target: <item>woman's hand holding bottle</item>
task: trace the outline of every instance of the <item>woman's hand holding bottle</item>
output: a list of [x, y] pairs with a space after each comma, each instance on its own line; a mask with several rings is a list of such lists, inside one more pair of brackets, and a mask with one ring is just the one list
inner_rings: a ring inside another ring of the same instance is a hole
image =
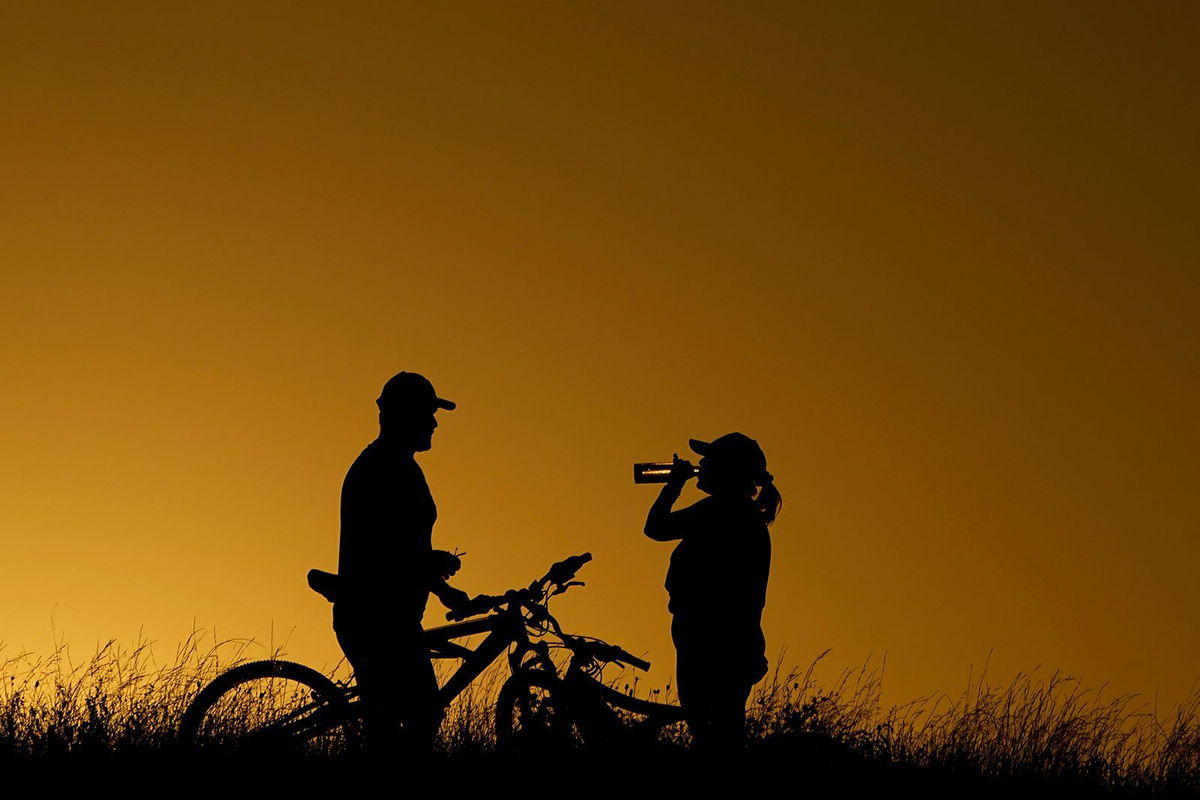
[[677, 453], [673, 454], [671, 471], [667, 481], [667, 485], [676, 489], [681, 489], [689, 479], [695, 477], [696, 473], [696, 468], [689, 461], [679, 458]]

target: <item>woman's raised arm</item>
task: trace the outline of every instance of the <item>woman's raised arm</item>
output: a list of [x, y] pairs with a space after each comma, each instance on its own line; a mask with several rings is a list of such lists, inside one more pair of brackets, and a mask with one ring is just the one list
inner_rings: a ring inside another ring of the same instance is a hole
[[670, 476], [649, 510], [644, 530], [646, 536], [656, 541], [668, 541], [681, 539], [686, 531], [680, 523], [679, 517], [672, 513], [672, 506], [679, 497], [687, 480], [694, 476], [695, 470], [689, 461], [679, 459], [674, 453]]

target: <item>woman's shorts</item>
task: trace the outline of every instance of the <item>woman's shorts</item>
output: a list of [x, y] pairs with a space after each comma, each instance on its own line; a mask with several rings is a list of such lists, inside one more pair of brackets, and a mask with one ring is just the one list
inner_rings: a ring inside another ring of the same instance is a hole
[[765, 640], [760, 626], [744, 626], [714, 625], [704, 620], [690, 620], [676, 616], [672, 624], [672, 638], [676, 648], [678, 665], [685, 670], [710, 676], [715, 680], [752, 685], [762, 679], [768, 671], [768, 663], [765, 657]]

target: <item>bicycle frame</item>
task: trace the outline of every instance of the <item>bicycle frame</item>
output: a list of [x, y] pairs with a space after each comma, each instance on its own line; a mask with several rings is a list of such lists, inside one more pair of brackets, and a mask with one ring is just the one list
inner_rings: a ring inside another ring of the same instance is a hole
[[[510, 656], [510, 666], [516, 668], [524, 654], [531, 648], [524, 622], [517, 612], [503, 611], [478, 619], [445, 625], [425, 630], [425, 637], [432, 658], [459, 658], [463, 662], [439, 690], [439, 701], [444, 708], [512, 645], [519, 645]], [[452, 640], [481, 633], [489, 634], [473, 650]]]

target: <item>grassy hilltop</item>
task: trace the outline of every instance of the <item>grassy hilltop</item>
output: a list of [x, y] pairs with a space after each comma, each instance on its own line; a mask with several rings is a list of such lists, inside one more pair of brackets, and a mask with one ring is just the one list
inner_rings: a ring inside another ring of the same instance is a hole
[[[811, 677], [816, 662], [803, 671], [778, 668], [755, 688], [748, 710], [748, 745], [745, 755], [733, 763], [695, 757], [684, 724], [668, 726], [656, 742], [616, 750], [577, 745], [547, 755], [502, 753], [495, 748], [493, 706], [503, 673], [487, 674], [449, 708], [430, 767], [444, 767], [461, 782], [488, 776], [566, 773], [610, 780], [627, 773], [672, 786], [687, 778], [759, 781], [778, 777], [795, 782], [798, 791], [901, 788], [930, 793], [1007, 796], [1090, 794], [1145, 796], [1200, 796], [1200, 695], [1194, 695], [1166, 720], [1159, 719], [1133, 696], [1108, 698], [1064, 675], [1021, 675], [1005, 686], [991, 686], [981, 674], [959, 698], [939, 694], [888, 708], [881, 704], [882, 669], [845, 670], [832, 685], [820, 686]], [[10, 769], [57, 764], [123, 769], [205, 765], [204, 771], [240, 763], [236, 751], [215, 757], [180, 751], [175, 740], [180, 718], [197, 691], [224, 670], [247, 659], [247, 641], [204, 644], [197, 634], [179, 647], [170, 663], [157, 663], [148, 642], [124, 649], [111, 642], [82, 663], [72, 663], [64, 648], [46, 658], [0, 652], [0, 767]], [[365, 755], [337, 747], [320, 752], [284, 754], [288, 775], [359, 773]]]

